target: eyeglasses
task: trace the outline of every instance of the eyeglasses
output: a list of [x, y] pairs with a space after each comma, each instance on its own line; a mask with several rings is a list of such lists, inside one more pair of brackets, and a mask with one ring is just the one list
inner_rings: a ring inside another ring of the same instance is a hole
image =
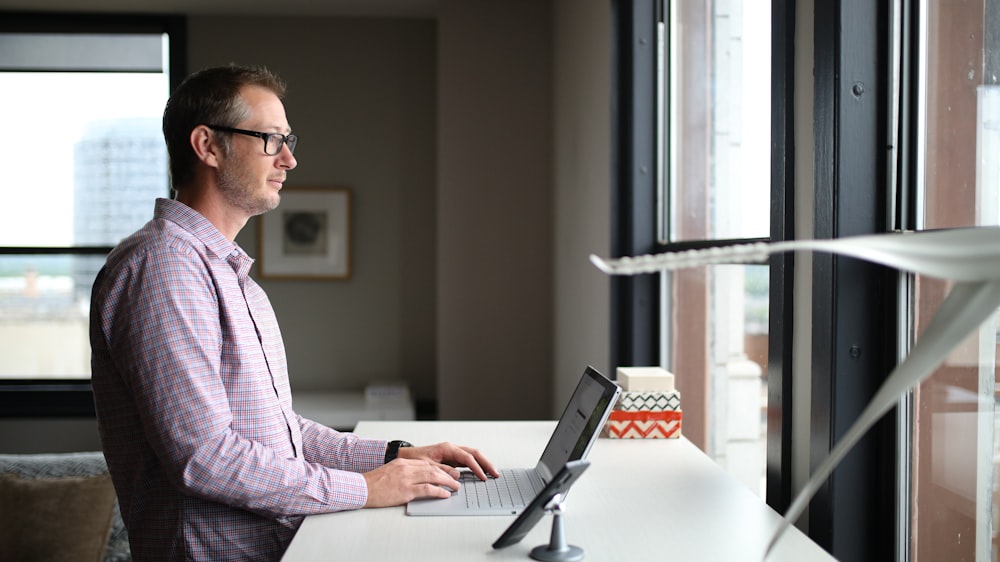
[[264, 152], [268, 155], [276, 155], [280, 153], [283, 145], [287, 145], [290, 152], [294, 152], [298, 139], [297, 135], [292, 134], [286, 135], [278, 133], [272, 133], [260, 132], [216, 125], [207, 124], [206, 126], [213, 130], [246, 135], [261, 138], [264, 142]]

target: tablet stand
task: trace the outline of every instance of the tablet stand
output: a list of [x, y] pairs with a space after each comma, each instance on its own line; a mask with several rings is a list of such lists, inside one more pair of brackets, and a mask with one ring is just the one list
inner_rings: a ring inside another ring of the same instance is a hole
[[562, 514], [564, 510], [562, 502], [558, 501], [545, 509], [553, 514], [553, 520], [549, 545], [539, 545], [530, 551], [530, 555], [533, 559], [545, 562], [575, 562], [584, 559], [584, 551], [580, 547], [566, 544]]

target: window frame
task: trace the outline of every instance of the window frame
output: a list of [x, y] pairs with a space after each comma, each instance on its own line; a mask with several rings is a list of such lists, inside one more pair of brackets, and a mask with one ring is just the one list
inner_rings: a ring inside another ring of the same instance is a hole
[[[890, 3], [871, 3], [842, 0], [814, 0], [814, 64], [814, 237], [819, 239], [890, 232], [893, 228], [891, 190], [887, 180], [891, 146], [888, 150], [890, 101], [889, 75]], [[856, 419], [896, 364], [899, 272], [855, 259], [814, 253], [812, 273], [812, 304], [810, 468], [818, 466]], [[896, 478], [899, 459], [895, 410], [882, 418], [855, 446], [811, 500], [809, 512], [809, 536], [839, 559], [884, 560], [894, 557], [897, 528]]]
[[[0, 32], [33, 33], [99, 33], [106, 34], [129, 33], [165, 33], [170, 36], [169, 57], [170, 88], [175, 88], [186, 74], [187, 46], [186, 17], [175, 15], [146, 14], [140, 15], [116, 14], [26, 12], [0, 12]], [[91, 417], [95, 415], [90, 379], [38, 379], [24, 378], [0, 380], [0, 418], [44, 417], [48, 418], [71, 417]], [[0, 255], [106, 255], [113, 247], [76, 246], [72, 247], [0, 247]]]
[[[781, 253], [769, 259], [769, 326], [767, 378], [768, 382], [768, 417], [766, 443], [766, 502], [779, 513], [785, 512], [792, 502], [793, 379], [792, 375], [794, 318], [793, 314], [794, 254]], [[770, 240], [777, 242], [795, 239], [795, 146], [794, 142], [795, 38], [796, 0], [772, 0], [771, 111], [771, 223]]]
[[[616, 257], [654, 253], [658, 246], [658, 211], [656, 165], [657, 160], [656, 63], [657, 25], [661, 16], [658, 10], [659, 0], [614, 0], [612, 14], [612, 85], [612, 157], [613, 183], [611, 209], [611, 256]], [[610, 365], [659, 365], [660, 274], [636, 276], [612, 276], [610, 280], [611, 302]]]

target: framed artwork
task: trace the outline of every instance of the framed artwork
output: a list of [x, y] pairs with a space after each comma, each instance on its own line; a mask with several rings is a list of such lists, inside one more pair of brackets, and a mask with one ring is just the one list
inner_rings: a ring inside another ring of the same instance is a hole
[[277, 208], [262, 215], [259, 230], [259, 272], [262, 279], [349, 279], [351, 273], [350, 246], [350, 217], [351, 195], [349, 188], [286, 188], [281, 190], [281, 202]]

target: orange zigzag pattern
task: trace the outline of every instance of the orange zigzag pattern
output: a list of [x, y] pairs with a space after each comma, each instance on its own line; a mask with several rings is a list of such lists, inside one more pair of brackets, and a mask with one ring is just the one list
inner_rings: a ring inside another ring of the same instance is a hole
[[621, 438], [669, 438], [679, 433], [681, 424], [679, 420], [675, 421], [667, 422], [659, 420], [650, 420], [648, 421], [611, 421], [608, 425], [609, 433], [613, 436]]

